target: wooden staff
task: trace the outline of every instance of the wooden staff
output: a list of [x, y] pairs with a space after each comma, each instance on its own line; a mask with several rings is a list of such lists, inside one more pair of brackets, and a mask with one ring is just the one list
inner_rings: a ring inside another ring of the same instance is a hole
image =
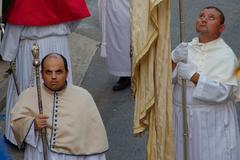
[[[42, 114], [43, 114], [42, 99], [41, 92], [40, 75], [39, 69], [40, 65], [39, 52], [39, 46], [37, 44], [33, 44], [32, 50], [33, 60], [33, 66], [35, 67], [36, 81], [37, 92], [38, 100], [39, 113]], [[46, 127], [42, 129], [41, 129], [40, 133], [39, 131], [42, 140], [43, 148], [43, 152], [44, 160], [47, 160], [48, 158], [47, 154], [48, 150], [48, 146], [46, 134], [47, 133], [46, 128]]]
[[15, 70], [16, 66], [15, 61], [11, 61], [13, 62], [10, 62], [10, 67], [8, 71], [8, 73], [12, 75], [13, 79], [17, 94], [19, 96], [20, 93], [19, 88], [17, 81], [16, 74], [15, 75]]
[[[188, 160], [188, 131], [187, 116], [187, 112], [186, 95], [186, 80], [182, 79], [182, 111], [183, 135], [183, 147], [184, 151], [183, 155], [184, 160]], [[180, 25], [180, 42], [183, 42], [185, 38], [184, 25], [184, 19], [183, 8], [184, 8], [183, 4], [183, 0], [179, 0], [179, 7]]]

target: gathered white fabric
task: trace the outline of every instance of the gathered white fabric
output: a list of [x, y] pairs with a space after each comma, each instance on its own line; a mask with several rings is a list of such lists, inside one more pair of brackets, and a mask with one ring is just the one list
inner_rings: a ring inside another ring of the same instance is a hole
[[[233, 101], [231, 100], [230, 95], [232, 87], [229, 85], [225, 85], [211, 81], [207, 81], [203, 75], [198, 82], [197, 86], [187, 86], [187, 94], [186, 98], [187, 102], [187, 117], [189, 140], [189, 160], [239, 160], [240, 156], [240, 140], [236, 109]], [[174, 117], [175, 136], [176, 146], [176, 160], [183, 160], [183, 138], [182, 115], [182, 87], [179, 83], [175, 83], [173, 93]]]

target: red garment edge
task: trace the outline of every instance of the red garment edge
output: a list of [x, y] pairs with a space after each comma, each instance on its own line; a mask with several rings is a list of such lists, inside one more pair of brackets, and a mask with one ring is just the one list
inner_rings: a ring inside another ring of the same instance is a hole
[[44, 26], [57, 24], [67, 22], [73, 21], [80, 20], [86, 17], [90, 16], [90, 14], [86, 4], [85, 0], [13, 0], [7, 16], [7, 22], [13, 24], [17, 25], [32, 26]]

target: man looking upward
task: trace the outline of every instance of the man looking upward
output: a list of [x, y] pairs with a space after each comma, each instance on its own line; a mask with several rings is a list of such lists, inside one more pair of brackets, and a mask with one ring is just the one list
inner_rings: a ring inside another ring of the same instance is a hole
[[189, 160], [240, 160], [240, 140], [238, 123], [235, 105], [235, 101], [239, 96], [236, 91], [239, 87], [238, 82], [234, 74], [234, 72], [238, 65], [237, 58], [232, 50], [224, 41], [220, 36], [225, 28], [224, 22], [225, 20], [223, 12], [219, 9], [213, 6], [209, 6], [201, 10], [196, 22], [196, 30], [199, 36], [188, 43], [181, 43], [172, 53], [173, 66], [175, 75], [173, 79], [174, 84], [173, 93], [174, 118], [176, 145], [176, 160], [183, 160], [183, 141], [182, 108], [182, 79], [186, 80], [186, 96], [188, 136], [189, 147], [188, 154]]

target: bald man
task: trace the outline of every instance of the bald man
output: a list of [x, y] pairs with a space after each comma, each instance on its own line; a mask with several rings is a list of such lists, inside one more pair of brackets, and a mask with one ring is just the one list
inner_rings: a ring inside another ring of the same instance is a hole
[[106, 132], [102, 120], [92, 96], [83, 88], [67, 83], [68, 69], [67, 60], [61, 55], [56, 53], [52, 53], [43, 58], [41, 66], [41, 71], [43, 82], [41, 89], [43, 108], [43, 114], [39, 114], [38, 107], [37, 92], [36, 87], [29, 88], [22, 93], [19, 98], [11, 113], [12, 117], [11, 124], [12, 129], [19, 148], [26, 144], [25, 154], [24, 155], [25, 159], [43, 160], [42, 145], [39, 135], [40, 130], [46, 127], [47, 131], [48, 149], [48, 159], [50, 160], [54, 159], [63, 160], [67, 159], [74, 160], [105, 160], [105, 153], [108, 149], [108, 144]]

